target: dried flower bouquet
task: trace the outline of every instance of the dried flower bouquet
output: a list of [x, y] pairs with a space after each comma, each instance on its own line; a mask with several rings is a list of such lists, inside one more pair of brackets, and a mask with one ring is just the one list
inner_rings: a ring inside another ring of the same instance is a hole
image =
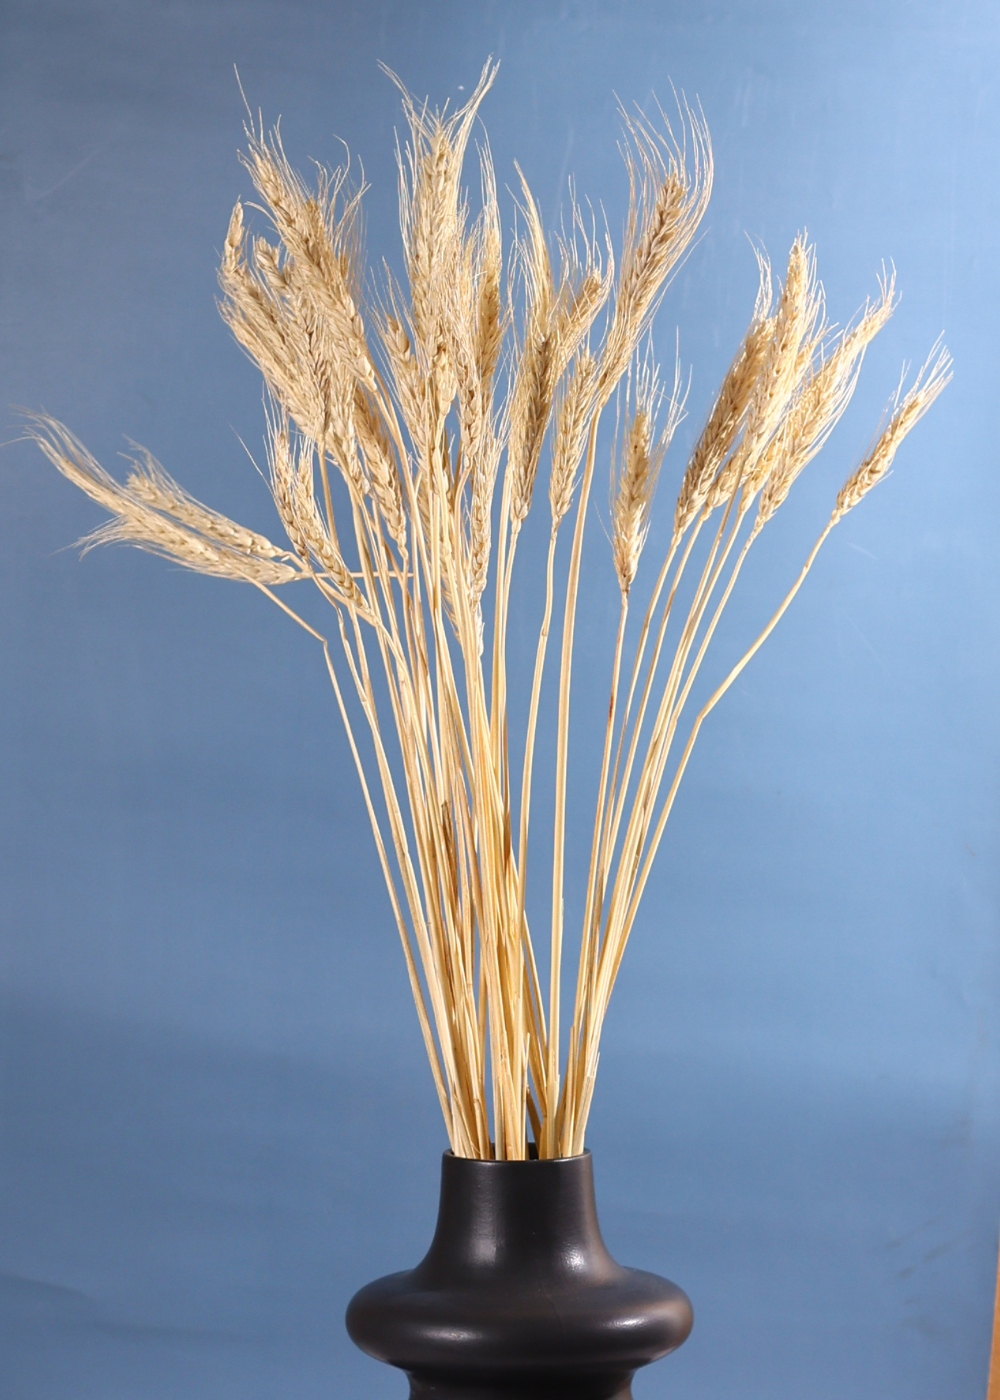
[[[55, 419], [35, 417], [31, 430], [52, 463], [112, 515], [85, 543], [126, 541], [204, 573], [253, 583], [321, 644], [364, 794], [451, 1146], [462, 1157], [525, 1158], [531, 1137], [544, 1158], [582, 1152], [604, 1017], [655, 854], [702, 722], [783, 615], [833, 527], [887, 473], [899, 444], [948, 381], [950, 358], [938, 345], [910, 388], [896, 391], [885, 426], [838, 494], [830, 518], [773, 617], [692, 718], [684, 718], [694, 682], [750, 548], [845, 411], [866, 349], [893, 311], [893, 277], [845, 330], [828, 325], [812, 248], [797, 237], [777, 290], [764, 254], [750, 323], [683, 472], [668, 546], [638, 628], [627, 629], [631, 590], [649, 528], [654, 488], [684, 405], [679, 372], [668, 391], [652, 359], [646, 334], [664, 288], [689, 247], [711, 194], [712, 150], [702, 114], [681, 100], [678, 138], [664, 117], [623, 116], [630, 200], [619, 259], [576, 204], [552, 255], [531, 191], [520, 172], [520, 231], [505, 269], [493, 163], [486, 143], [479, 148], [480, 206], [473, 218], [460, 176], [475, 117], [496, 70], [488, 65], [467, 105], [449, 116], [403, 97], [410, 139], [399, 155], [401, 223], [408, 295], [386, 268], [378, 293], [366, 282], [361, 245], [361, 196], [344, 169], [321, 170], [313, 190], [289, 166], [277, 130], [249, 129], [245, 162], [277, 240], [249, 236], [237, 202], [220, 264], [221, 313], [264, 376], [269, 398], [268, 479], [289, 546], [284, 548], [195, 501], [145, 452], [122, 485]], [[617, 401], [609, 537], [620, 595], [571, 1024], [563, 1034], [564, 876], [574, 628], [600, 420]], [[507, 629], [518, 541], [546, 455], [550, 546], [525, 737], [513, 746], [508, 731]], [[554, 808], [547, 997], [525, 911], [533, 773], [543, 679], [547, 663], [558, 666]], [[308, 579], [331, 607], [337, 648], [275, 590]], [[553, 616], [560, 620], [557, 656], [549, 657]], [[687, 571], [686, 612], [674, 606]]]

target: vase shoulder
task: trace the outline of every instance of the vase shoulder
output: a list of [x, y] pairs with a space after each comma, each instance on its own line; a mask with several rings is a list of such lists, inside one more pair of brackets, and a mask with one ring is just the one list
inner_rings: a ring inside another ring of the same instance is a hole
[[660, 1276], [620, 1266], [606, 1249], [597, 1220], [590, 1153], [575, 1158], [518, 1162], [484, 1162], [444, 1155], [438, 1221], [431, 1247], [418, 1267], [382, 1278], [360, 1290], [350, 1302], [346, 1325], [355, 1343], [374, 1356], [409, 1372], [416, 1400], [548, 1396], [572, 1395], [580, 1400], [625, 1400], [633, 1371], [680, 1346], [692, 1327], [692, 1306], [681, 1289]]

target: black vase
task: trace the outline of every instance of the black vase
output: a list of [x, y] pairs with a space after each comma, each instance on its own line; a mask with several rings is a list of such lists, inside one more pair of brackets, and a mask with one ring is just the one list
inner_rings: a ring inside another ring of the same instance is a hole
[[349, 1303], [346, 1320], [349, 1335], [364, 1351], [409, 1373], [411, 1400], [631, 1400], [631, 1380], [636, 1369], [676, 1349], [689, 1335], [694, 1315], [684, 1291], [657, 1275], [617, 1265], [604, 1246], [596, 1214], [591, 1153], [555, 1160], [485, 1161], [460, 1158], [444, 1153], [438, 1222], [428, 1254], [415, 1269], [387, 1276], [362, 1288]]

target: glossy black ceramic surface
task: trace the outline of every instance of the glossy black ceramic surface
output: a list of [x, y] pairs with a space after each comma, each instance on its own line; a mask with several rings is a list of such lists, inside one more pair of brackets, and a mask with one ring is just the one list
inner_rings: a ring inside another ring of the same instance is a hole
[[347, 1330], [364, 1351], [409, 1373], [413, 1400], [630, 1400], [634, 1370], [674, 1350], [689, 1335], [694, 1315], [684, 1291], [659, 1276], [617, 1265], [603, 1244], [596, 1213], [591, 1154], [576, 1157], [543, 1161], [493, 1162], [443, 1156], [438, 1224], [427, 1256], [415, 1269], [381, 1278], [358, 1291], [347, 1308]]

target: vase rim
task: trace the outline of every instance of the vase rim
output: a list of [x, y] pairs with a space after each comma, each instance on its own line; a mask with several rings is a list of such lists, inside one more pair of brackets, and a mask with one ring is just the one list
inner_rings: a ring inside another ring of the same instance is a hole
[[581, 1153], [563, 1157], [547, 1158], [531, 1157], [515, 1159], [507, 1159], [463, 1157], [457, 1155], [449, 1148], [442, 1153], [443, 1160], [474, 1164], [478, 1166], [494, 1168], [524, 1166], [554, 1166], [562, 1164], [580, 1163], [592, 1157], [591, 1149], [587, 1148]]

